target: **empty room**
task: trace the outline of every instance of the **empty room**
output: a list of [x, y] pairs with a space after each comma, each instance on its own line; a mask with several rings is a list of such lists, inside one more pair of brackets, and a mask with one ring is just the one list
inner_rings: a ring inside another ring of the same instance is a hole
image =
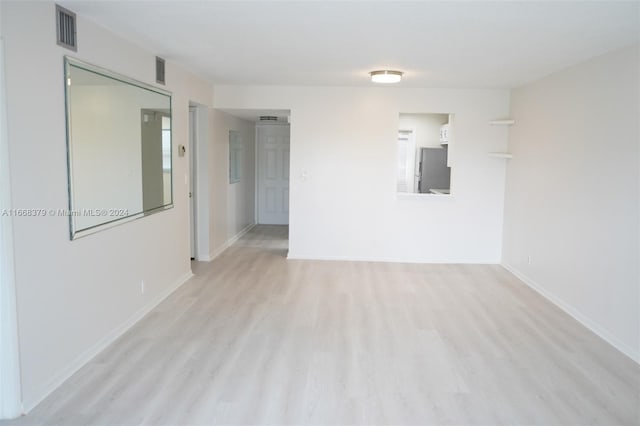
[[0, 1], [0, 425], [640, 425], [640, 2], [636, 1], [61, 1]]

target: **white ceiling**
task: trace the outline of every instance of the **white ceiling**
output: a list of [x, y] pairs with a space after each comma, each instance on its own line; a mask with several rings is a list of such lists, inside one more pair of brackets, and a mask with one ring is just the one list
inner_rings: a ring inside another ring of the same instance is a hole
[[[315, 85], [351, 86], [371, 85], [366, 72], [376, 69], [397, 69], [407, 72], [401, 86], [419, 87], [509, 88], [518, 86], [594, 56], [640, 41], [640, 1], [617, 2], [611, 1], [446, 2], [354, 1], [347, 2], [273, 1], [85, 1], [61, 1], [62, 5], [100, 24], [169, 60], [173, 60], [218, 84]], [[78, 39], [81, 50], [82, 36], [79, 32]]]

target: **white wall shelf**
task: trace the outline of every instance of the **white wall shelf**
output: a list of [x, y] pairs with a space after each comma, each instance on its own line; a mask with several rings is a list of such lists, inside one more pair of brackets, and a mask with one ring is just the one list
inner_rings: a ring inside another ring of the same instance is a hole
[[502, 126], [509, 126], [514, 124], [515, 122], [515, 120], [511, 119], [503, 119], [499, 120], [494, 120], [489, 122], [489, 124], [495, 126], [495, 125]]
[[494, 158], [498, 158], [509, 159], [513, 158], [513, 154], [506, 152], [491, 152], [487, 154], [489, 155], [487, 156]]

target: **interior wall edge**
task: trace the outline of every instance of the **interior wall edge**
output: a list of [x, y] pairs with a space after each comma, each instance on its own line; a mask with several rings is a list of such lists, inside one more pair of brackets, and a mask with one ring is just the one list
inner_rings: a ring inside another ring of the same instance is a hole
[[191, 278], [194, 274], [190, 272], [185, 274], [134, 314], [121, 324], [112, 330], [99, 341], [81, 354], [65, 367], [61, 369], [45, 384], [40, 389], [34, 398], [23, 400], [24, 414], [27, 414], [74, 374], [124, 334], [156, 307]]
[[228, 240], [222, 245], [206, 256], [199, 257], [197, 261], [211, 262], [219, 256], [227, 249], [241, 238], [252, 229], [256, 226], [256, 222], [252, 224], [250, 224]]
[[592, 332], [612, 346], [617, 350], [635, 362], [640, 365], [640, 351], [631, 347], [623, 342], [606, 329], [602, 327], [582, 313], [576, 308], [551, 292], [535, 281], [508, 263], [504, 262], [500, 265], [512, 274], [530, 288], [570, 316]]
[[[13, 222], [11, 215], [3, 215], [0, 219], [0, 347], [2, 351], [0, 355], [0, 419], [9, 419], [17, 417], [23, 412], [19, 345], [14, 253]], [[4, 40], [0, 34], [0, 208], [4, 211], [12, 208], [10, 173], [10, 152], [8, 140], [6, 108], [6, 90], [4, 74]]]

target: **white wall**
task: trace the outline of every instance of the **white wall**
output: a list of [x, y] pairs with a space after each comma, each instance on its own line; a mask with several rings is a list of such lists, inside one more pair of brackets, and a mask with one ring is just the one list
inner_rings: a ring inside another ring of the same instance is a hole
[[[187, 157], [178, 157], [174, 151], [174, 182], [175, 208], [73, 241], [69, 240], [67, 217], [14, 218], [15, 258], [23, 396], [26, 409], [31, 408], [114, 337], [190, 276], [186, 174], [188, 170]], [[54, 4], [50, 2], [3, 2], [2, 35], [5, 41], [8, 123], [12, 178], [13, 208], [65, 209], [68, 204], [63, 71], [63, 55], [67, 54], [148, 83], [154, 83], [154, 54], [117, 37], [79, 16], [78, 21], [79, 52], [73, 53], [56, 45]], [[167, 60], [167, 89], [173, 92], [174, 147], [188, 142], [188, 100], [207, 105], [211, 103], [212, 87]], [[146, 292], [141, 295], [140, 280], [146, 282]]]
[[510, 149], [515, 157], [508, 164], [504, 232], [504, 264], [596, 332], [636, 360], [640, 360], [639, 227], [639, 107], [640, 87], [639, 46], [608, 54], [552, 75], [514, 91], [512, 97], [512, 117], [517, 121], [510, 131]]
[[[487, 125], [488, 121], [508, 115], [509, 92], [499, 90], [466, 90], [379, 88], [236, 86], [216, 86], [214, 104], [218, 108], [291, 109], [290, 257], [297, 258], [446, 262], [497, 263], [501, 258], [502, 224], [505, 162], [487, 157], [487, 152], [505, 150], [507, 142], [507, 130]], [[453, 154], [452, 196], [396, 195], [397, 132], [400, 113], [436, 113], [449, 112], [455, 114], [456, 149]]]
[[[210, 178], [209, 182], [211, 199], [210, 208], [211, 213], [209, 230], [211, 252], [208, 258], [213, 258], [222, 251], [242, 233], [255, 223], [255, 126], [253, 122], [238, 118], [217, 110], [210, 110], [210, 132], [212, 136], [209, 162]], [[240, 182], [229, 184], [229, 130], [239, 131], [239, 136], [245, 145], [243, 170], [244, 174]]]
[[[13, 218], [9, 215], [1, 215], [0, 220], [0, 419], [15, 418], [22, 413], [19, 354], [17, 321], [16, 296], [13, 250]], [[4, 64], [4, 40], [0, 35], [0, 210], [7, 210], [12, 208], [11, 199], [9, 148], [7, 130]], [[0, 17], [2, 12], [2, 3], [0, 3]]]

